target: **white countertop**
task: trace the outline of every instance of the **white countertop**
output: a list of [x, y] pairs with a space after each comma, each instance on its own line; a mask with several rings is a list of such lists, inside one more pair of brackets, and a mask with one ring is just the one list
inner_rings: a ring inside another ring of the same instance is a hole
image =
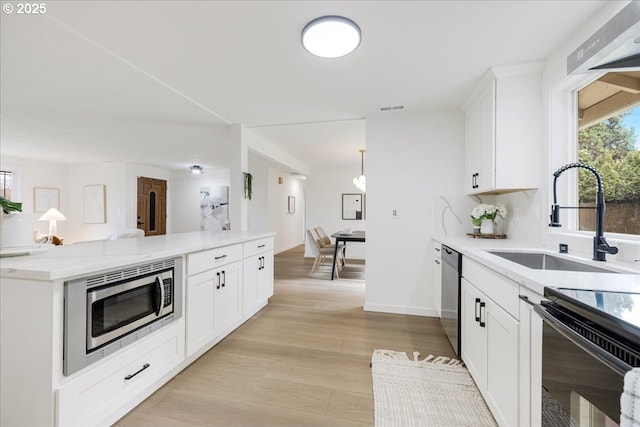
[[[448, 237], [440, 238], [434, 237], [435, 241], [442, 243], [504, 276], [543, 296], [544, 286], [578, 289], [590, 289], [640, 293], [640, 265], [635, 264], [593, 261], [585, 258], [534, 248], [521, 242], [509, 240], [476, 239], [468, 237]], [[529, 251], [542, 252], [589, 264], [601, 268], [614, 269], [623, 273], [605, 273], [541, 270], [528, 268], [488, 252], [502, 249], [510, 251]], [[463, 277], [464, 275], [464, 260], [463, 262]]]
[[192, 252], [235, 244], [257, 239], [274, 236], [276, 233], [267, 233], [253, 234], [245, 232], [213, 232], [203, 231], [128, 239], [95, 241], [43, 248], [33, 248], [30, 255], [0, 258], [0, 277], [49, 281], [81, 277], [86, 275], [165, 258], [180, 256]]

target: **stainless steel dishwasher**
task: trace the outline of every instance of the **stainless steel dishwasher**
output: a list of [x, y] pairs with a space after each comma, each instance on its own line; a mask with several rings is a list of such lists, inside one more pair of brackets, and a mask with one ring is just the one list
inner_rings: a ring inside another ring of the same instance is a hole
[[456, 355], [460, 355], [460, 323], [459, 319], [460, 305], [461, 269], [461, 254], [454, 250], [442, 244], [442, 249], [441, 253], [442, 259], [441, 319], [441, 323]]

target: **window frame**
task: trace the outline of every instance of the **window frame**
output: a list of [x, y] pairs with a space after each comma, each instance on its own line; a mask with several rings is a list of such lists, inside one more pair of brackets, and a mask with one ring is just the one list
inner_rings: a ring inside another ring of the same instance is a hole
[[[553, 117], [552, 112], [556, 109], [563, 109], [568, 116], [562, 114], [558, 117], [567, 118], [566, 139], [566, 153], [553, 148], [553, 141], [560, 141], [552, 135], [551, 139], [552, 143], [549, 148], [550, 170], [551, 181], [555, 171], [564, 164], [578, 162], [578, 133], [579, 129], [578, 116], [578, 92], [611, 71], [606, 70], [588, 74], [568, 76], [564, 82], [553, 89], [551, 94], [552, 104], [550, 110], [551, 117]], [[573, 207], [578, 205], [578, 169], [565, 171], [560, 179], [557, 187], [559, 204], [563, 204], [560, 200], [569, 200]], [[566, 224], [560, 229], [550, 230], [554, 234], [584, 237], [593, 237], [593, 231], [578, 230], [578, 209], [565, 209], [563, 213], [566, 220], [562, 221]], [[605, 236], [615, 241], [636, 243], [640, 242], [640, 235], [618, 233], [607, 231], [605, 222]], [[549, 187], [549, 201], [553, 201], [553, 186], [552, 183]], [[550, 117], [550, 122], [554, 121]]]

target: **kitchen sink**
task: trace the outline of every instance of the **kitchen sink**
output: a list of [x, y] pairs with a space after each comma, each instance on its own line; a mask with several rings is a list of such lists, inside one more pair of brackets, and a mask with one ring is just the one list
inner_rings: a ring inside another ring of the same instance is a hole
[[610, 273], [619, 273], [616, 271], [598, 267], [561, 257], [541, 252], [519, 252], [497, 251], [487, 251], [490, 253], [526, 267], [533, 269], [544, 270], [572, 271], [583, 272]]

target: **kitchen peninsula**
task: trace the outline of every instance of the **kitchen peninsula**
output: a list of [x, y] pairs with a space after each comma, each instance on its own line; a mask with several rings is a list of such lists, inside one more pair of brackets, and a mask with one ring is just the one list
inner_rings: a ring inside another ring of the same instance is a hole
[[[107, 425], [112, 424], [267, 304], [273, 292], [273, 233], [251, 234], [240, 232], [192, 232], [134, 239], [89, 242], [37, 250], [26, 256], [3, 258], [0, 270], [0, 320], [1, 336], [0, 373], [2, 384], [0, 404], [2, 425]], [[151, 277], [152, 295], [162, 286], [162, 279], [154, 277], [156, 267], [173, 272], [172, 287], [158, 291], [165, 306], [169, 300], [175, 309], [170, 322], [156, 321], [147, 333], [145, 326], [123, 336], [121, 347], [103, 354], [75, 372], [62, 372], [68, 353], [67, 344], [69, 324], [91, 322], [89, 310], [71, 322], [65, 317], [70, 310], [66, 305], [69, 282], [86, 280], [88, 296], [90, 284], [98, 278], [106, 283], [122, 283], [128, 272], [137, 271], [143, 277]]]

